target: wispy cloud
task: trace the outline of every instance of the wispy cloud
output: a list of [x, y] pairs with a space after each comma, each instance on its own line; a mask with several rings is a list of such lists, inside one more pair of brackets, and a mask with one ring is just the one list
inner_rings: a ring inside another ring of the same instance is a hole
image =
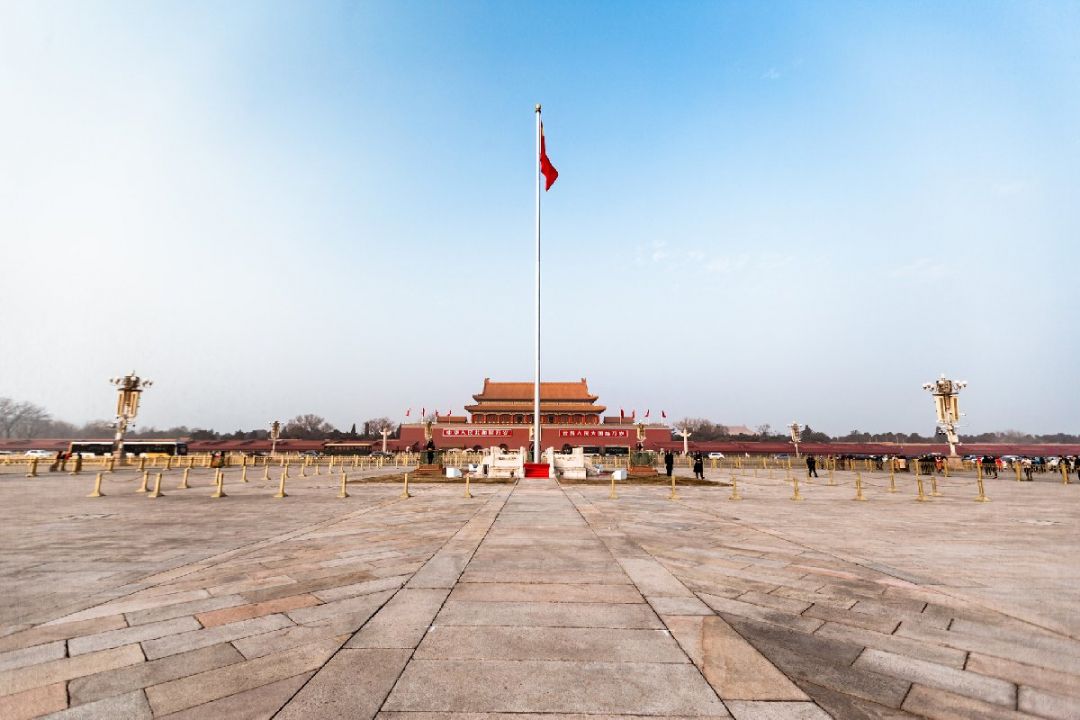
[[780, 78], [782, 74], [776, 67], [772, 67], [763, 73], [762, 78], [768, 80], [776, 80]]

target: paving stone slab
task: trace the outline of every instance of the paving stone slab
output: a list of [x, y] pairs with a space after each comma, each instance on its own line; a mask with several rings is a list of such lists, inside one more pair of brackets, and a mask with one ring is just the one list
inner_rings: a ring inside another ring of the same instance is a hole
[[385, 703], [385, 710], [407, 711], [557, 713], [729, 716], [696, 668], [688, 664], [546, 662], [538, 661], [463, 661], [413, 660], [407, 667]]
[[241, 661], [245, 658], [230, 644], [224, 643], [151, 661], [94, 674], [71, 680], [68, 685], [68, 694], [72, 705], [79, 705], [195, 674]]
[[59, 659], [66, 657], [66, 644], [62, 641], [56, 641], [50, 643], [32, 646], [25, 648], [0, 653], [0, 672]]
[[676, 663], [685, 663], [689, 660], [667, 631], [650, 629], [567, 628], [555, 627], [510, 627], [498, 626], [480, 627], [436, 626], [427, 633], [416, 651], [417, 659], [543, 660]]
[[496, 602], [552, 602], [583, 603], [590, 602], [610, 604], [627, 603], [642, 603], [646, 601], [632, 585], [572, 584], [544, 583], [458, 583], [454, 588], [449, 599], [453, 601]]
[[1015, 708], [1017, 699], [1016, 686], [1009, 682], [933, 663], [875, 649], [866, 649], [855, 662], [856, 667], [909, 680], [924, 685], [941, 689], [987, 702]]
[[937, 720], [1035, 720], [1036, 716], [999, 705], [915, 683], [903, 704], [903, 709], [917, 716]]
[[148, 687], [146, 694], [155, 715], [165, 715], [267, 685], [314, 670], [322, 666], [340, 647], [341, 643], [336, 638], [310, 644], [286, 651], [242, 662], [179, 679]]
[[74, 658], [66, 658], [0, 673], [0, 695], [7, 695], [21, 692], [30, 689], [143, 662], [145, 657], [137, 644], [91, 653]]
[[437, 618], [437, 625], [508, 625], [564, 627], [651, 628], [661, 628], [662, 624], [651, 608], [643, 604], [556, 603], [500, 602], [477, 602], [448, 600]]
[[46, 716], [52, 720], [112, 720], [118, 718], [126, 720], [149, 720], [153, 715], [144, 693], [141, 689], [124, 694], [71, 708]]
[[65, 688], [65, 683], [61, 681], [53, 684], [34, 688], [13, 694], [0, 696], [0, 716], [6, 720], [27, 720], [67, 708], [67, 694]]
[[343, 649], [328, 662], [281, 711], [276, 717], [280, 720], [305, 720], [313, 718], [361, 720], [374, 717], [394, 685], [410, 657], [411, 651], [407, 649]]
[[725, 700], [725, 703], [735, 720], [832, 720], [832, 716], [827, 713], [812, 702], [765, 702], [761, 701]]
[[199, 705], [176, 713], [160, 716], [169, 720], [266, 720], [273, 717], [300, 689], [314, 674], [313, 670], [305, 673], [274, 682]]
[[272, 631], [295, 624], [282, 613], [268, 616], [168, 636], [143, 642], [142, 647], [147, 659], [152, 660], [159, 658], [250, 636]]
[[703, 618], [701, 630], [702, 672], [722, 700], [803, 701], [810, 699], [766, 658], [723, 620], [716, 616]]
[[19, 631], [0, 638], [0, 652], [8, 651], [43, 644], [57, 640], [63, 640], [84, 635], [89, 635], [125, 627], [127, 623], [122, 615], [117, 614], [80, 621], [51, 625], [43, 625]]
[[364, 626], [346, 645], [350, 648], [415, 648], [431, 625], [449, 593], [449, 589], [416, 589], [406, 586], [392, 597]]
[[69, 653], [72, 657], [92, 652], [188, 632], [202, 628], [195, 618], [187, 616], [169, 620], [151, 623], [69, 639], [67, 644]]

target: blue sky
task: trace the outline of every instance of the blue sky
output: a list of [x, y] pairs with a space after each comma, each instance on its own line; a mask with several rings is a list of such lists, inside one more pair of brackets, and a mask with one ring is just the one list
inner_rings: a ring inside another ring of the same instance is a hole
[[944, 372], [971, 382], [963, 400], [968, 430], [1077, 431], [1080, 217], [1080, 6], [1074, 3], [233, 3], [9, 2], [0, 7], [0, 225], [5, 271], [0, 296], [9, 327], [27, 331], [0, 353], [0, 395], [39, 401], [59, 417], [79, 421], [108, 415], [113, 401], [106, 378], [134, 368], [156, 380], [143, 405], [143, 422], [245, 428], [306, 411], [340, 425], [423, 406], [460, 411], [485, 378], [528, 380], [532, 371], [533, 104], [543, 102], [549, 151], [561, 177], [544, 199], [544, 379], [588, 379], [605, 404], [738, 424], [802, 422], [831, 432], [932, 429], [932, 403], [920, 385]]

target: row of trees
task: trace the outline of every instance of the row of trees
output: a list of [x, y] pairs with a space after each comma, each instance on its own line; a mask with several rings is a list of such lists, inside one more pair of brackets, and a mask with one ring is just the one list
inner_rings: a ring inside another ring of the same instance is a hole
[[[104, 438], [112, 436], [113, 424], [104, 420], [97, 420], [78, 425], [53, 418], [46, 409], [33, 403], [0, 397], [0, 437], [24, 439], [41, 438]], [[390, 437], [397, 437], [398, 424], [386, 416], [367, 419], [358, 427], [355, 422], [348, 431], [339, 430], [320, 415], [304, 414], [295, 417], [283, 425], [281, 438], [291, 439], [372, 440], [381, 439], [381, 430], [391, 431]], [[790, 439], [786, 430], [775, 432], [769, 424], [758, 425], [752, 434], [733, 434], [730, 427], [702, 418], [685, 418], [674, 423], [674, 428], [691, 430], [693, 441], [707, 441], [736, 439], [784, 441]], [[176, 426], [162, 429], [151, 427], [134, 429], [128, 436], [134, 438], [180, 438], [196, 440], [261, 440], [269, 437], [268, 429], [239, 430], [230, 433], [195, 427]], [[914, 433], [891, 432], [871, 433], [853, 430], [844, 435], [832, 436], [806, 426], [802, 432], [803, 442], [878, 442], [919, 443], [932, 442], [935, 438]], [[1080, 435], [1062, 433], [1035, 435], [1014, 430], [959, 436], [965, 442], [1002, 443], [1051, 443], [1080, 442]]]
[[[105, 420], [95, 420], [79, 425], [53, 418], [45, 408], [33, 403], [0, 397], [0, 437], [8, 439], [61, 438], [110, 438], [114, 430], [114, 424]], [[382, 437], [381, 430], [389, 430], [392, 437], [396, 437], [397, 425], [387, 417], [370, 418], [358, 427], [355, 422], [348, 431], [339, 430], [322, 417], [314, 414], [302, 414], [283, 424], [281, 435], [284, 439], [376, 440]], [[260, 440], [269, 438], [269, 429], [239, 430], [231, 433], [181, 425], [167, 428], [146, 427], [133, 429], [127, 436], [138, 439], [170, 438], [200, 440]]]

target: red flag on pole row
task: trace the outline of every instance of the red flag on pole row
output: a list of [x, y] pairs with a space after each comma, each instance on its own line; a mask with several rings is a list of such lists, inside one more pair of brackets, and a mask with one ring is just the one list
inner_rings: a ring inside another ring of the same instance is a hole
[[408, 408], [405, 414], [406, 417], [409, 417], [411, 413], [411, 408]]
[[649, 409], [647, 409], [644, 415], [645, 418], [649, 418], [651, 410]]
[[549, 190], [558, 177], [558, 172], [549, 159], [546, 152], [546, 147], [542, 123], [541, 121], [540, 128], [540, 170], [545, 179], [545, 191]]
[[625, 419], [625, 415], [624, 410], [623, 408], [620, 408], [620, 420], [621, 420]]
[[661, 410], [662, 418], [666, 419], [666, 411]]
[[422, 420], [426, 418], [426, 407], [424, 408], [422, 408], [421, 418]]

